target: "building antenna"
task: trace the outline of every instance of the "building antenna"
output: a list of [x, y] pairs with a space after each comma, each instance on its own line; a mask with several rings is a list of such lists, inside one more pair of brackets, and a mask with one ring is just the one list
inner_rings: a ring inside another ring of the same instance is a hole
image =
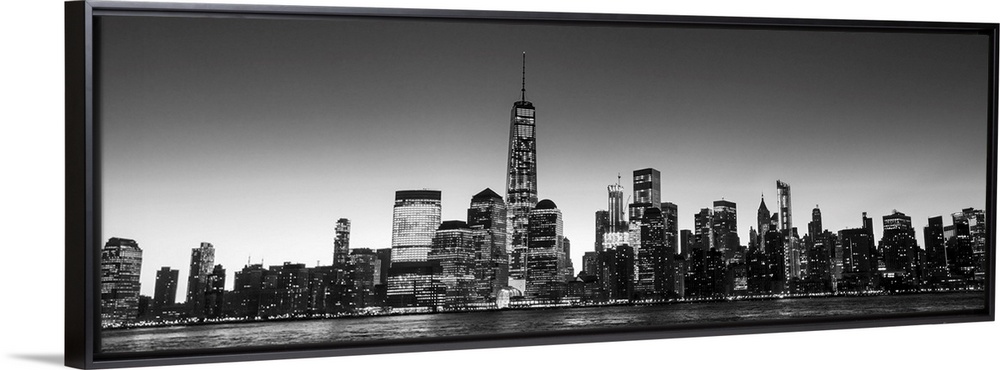
[[522, 52], [522, 88], [521, 90], [522, 94], [521, 101], [525, 101], [525, 58], [526, 52]]

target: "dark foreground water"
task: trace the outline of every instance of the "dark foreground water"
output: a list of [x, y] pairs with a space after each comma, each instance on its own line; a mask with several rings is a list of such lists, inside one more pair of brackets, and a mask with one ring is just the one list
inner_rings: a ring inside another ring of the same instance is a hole
[[459, 313], [363, 317], [320, 320], [218, 324], [104, 331], [102, 339], [102, 353], [260, 346], [282, 344], [303, 344], [400, 339], [504, 333], [540, 332], [560, 330], [656, 326], [687, 323], [713, 323], [790, 318], [806, 318], [861, 315], [875, 315], [979, 309], [985, 307], [985, 293], [961, 293], [861, 297], [834, 297], [802, 299], [684, 303], [650, 306], [626, 306], [528, 310], [517, 310]]

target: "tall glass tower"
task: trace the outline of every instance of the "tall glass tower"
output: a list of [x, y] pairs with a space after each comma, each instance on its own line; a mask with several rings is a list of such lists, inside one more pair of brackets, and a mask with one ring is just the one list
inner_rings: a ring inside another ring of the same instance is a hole
[[510, 258], [509, 275], [511, 285], [522, 290], [525, 278], [526, 256], [528, 241], [528, 215], [538, 201], [535, 126], [535, 109], [532, 103], [525, 100], [524, 75], [524, 54], [522, 54], [522, 80], [521, 99], [515, 102], [511, 111], [506, 183], [507, 189], [506, 199], [509, 217], [510, 241], [508, 248]]
[[342, 268], [346, 267], [350, 250], [349, 251], [350, 231], [350, 219], [342, 218], [337, 221], [335, 230], [336, 235], [334, 243], [334, 260], [333, 264], [335, 267]]
[[392, 262], [415, 262], [426, 261], [432, 245], [432, 239], [441, 223], [441, 190], [401, 190], [396, 192], [393, 212], [392, 235]]
[[101, 324], [105, 326], [129, 323], [137, 319], [140, 284], [139, 280], [142, 262], [142, 252], [135, 240], [120, 238], [110, 238], [101, 250]]
[[550, 299], [554, 300], [562, 297], [565, 292], [567, 276], [564, 275], [567, 257], [564, 243], [562, 214], [553, 201], [547, 199], [538, 203], [537, 207], [530, 212], [529, 219], [530, 234], [529, 241], [529, 247], [526, 260], [526, 288], [524, 292], [527, 297], [535, 299]]
[[201, 242], [198, 248], [193, 248], [191, 252], [190, 268], [188, 280], [186, 300], [189, 312], [192, 316], [201, 318], [205, 317], [205, 295], [208, 290], [208, 280], [213, 271], [215, 250], [213, 244], [206, 242]]
[[795, 249], [795, 241], [793, 233], [791, 206], [791, 194], [790, 185], [777, 179], [776, 183], [779, 206], [779, 230], [782, 234], [784, 238], [783, 242], [785, 251], [785, 267], [786, 279], [790, 280], [798, 275], [798, 262], [797, 253]]

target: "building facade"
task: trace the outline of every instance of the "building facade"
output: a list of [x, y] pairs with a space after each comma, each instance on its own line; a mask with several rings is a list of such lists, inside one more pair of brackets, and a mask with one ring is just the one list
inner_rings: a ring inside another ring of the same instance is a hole
[[186, 305], [190, 316], [196, 318], [202, 318], [206, 317], [206, 294], [209, 290], [209, 277], [212, 273], [215, 265], [214, 262], [215, 250], [213, 244], [206, 242], [201, 242], [198, 248], [193, 248], [191, 252], [189, 275], [187, 285]]
[[351, 224], [349, 219], [341, 218], [337, 220], [335, 228], [334, 257], [333, 266], [342, 268], [346, 266], [350, 251], [349, 247], [350, 243], [350, 228]]
[[642, 216], [645, 209], [655, 207], [660, 207], [661, 194], [660, 183], [660, 172], [652, 168], [646, 168], [633, 171], [633, 202], [629, 204], [629, 220], [636, 223], [641, 222]]
[[135, 240], [114, 237], [109, 239], [101, 250], [101, 275], [100, 279], [101, 319], [101, 326], [113, 326], [132, 323], [138, 319], [139, 307], [140, 276], [142, 261], [142, 251]]
[[392, 262], [415, 262], [426, 261], [427, 255], [430, 251], [433, 237], [441, 221], [441, 192], [437, 190], [402, 190], [396, 191], [393, 212], [392, 235]]
[[508, 286], [509, 266], [509, 256], [507, 252], [507, 209], [502, 197], [488, 188], [472, 197], [468, 211], [467, 222], [468, 226], [473, 232], [475, 251], [475, 265], [473, 273], [476, 283], [476, 296], [483, 299], [495, 301], [497, 292]]
[[529, 216], [529, 240], [527, 260], [527, 274], [525, 296], [530, 299], [541, 300], [558, 300], [565, 295], [567, 282], [572, 276], [566, 276], [566, 268], [568, 261], [564, 244], [562, 213], [552, 201], [547, 199], [539, 202]]

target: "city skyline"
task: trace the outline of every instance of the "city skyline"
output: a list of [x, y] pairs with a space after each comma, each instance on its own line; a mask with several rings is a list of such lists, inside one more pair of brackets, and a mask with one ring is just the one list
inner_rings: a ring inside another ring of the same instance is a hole
[[[777, 210], [775, 178], [788, 182], [794, 188], [793, 225], [803, 234], [808, 215], [817, 202], [830, 231], [859, 227], [863, 211], [880, 222], [893, 208], [913, 217], [915, 230], [925, 226], [928, 218], [968, 207], [985, 208], [985, 111], [981, 116], [961, 107], [980, 105], [969, 69], [985, 74], [985, 66], [966, 67], [946, 35], [934, 35], [941, 44], [928, 47], [923, 39], [919, 51], [908, 36], [830, 33], [834, 47], [847, 49], [848, 40], [888, 69], [891, 52], [879, 49], [892, 45], [895, 52], [927, 52], [929, 59], [918, 66], [891, 66], [913, 72], [936, 71], [920, 85], [898, 70], [884, 85], [859, 84], [856, 92], [839, 78], [796, 68], [782, 70], [796, 76], [768, 85], [767, 77], [741, 78], [741, 69], [706, 57], [725, 49], [701, 52], [677, 43], [678, 37], [713, 40], [734, 48], [735, 39], [758, 45], [766, 41], [783, 43], [768, 50], [819, 51], [788, 32], [663, 29], [661, 37], [675, 49], [652, 51], [657, 61], [673, 61], [664, 56], [677, 48], [689, 54], [678, 55], [722, 67], [723, 77], [684, 80], [681, 71], [689, 71], [701, 78], [721, 71], [707, 68], [661, 69], [660, 73], [683, 81], [659, 79], [661, 91], [639, 83], [636, 78], [652, 71], [635, 57], [637, 45], [647, 41], [611, 45], [611, 39], [590, 40], [617, 52], [631, 51], [631, 59], [600, 55], [560, 72], [568, 57], [556, 57], [554, 40], [571, 32], [575, 46], [589, 31], [555, 26], [526, 26], [504, 37], [483, 26], [475, 36], [491, 35], [513, 46], [489, 50], [498, 60], [468, 68], [454, 50], [446, 58], [434, 53], [403, 48], [422, 67], [442, 62], [429, 76], [415, 80], [413, 68], [383, 61], [366, 70], [382, 73], [372, 78], [381, 88], [324, 70], [351, 89], [309, 83], [309, 95], [292, 83], [307, 81], [303, 75], [260, 76], [266, 83], [236, 72], [292, 64], [311, 64], [302, 70], [317, 72], [308, 55], [302, 60], [273, 57], [230, 70], [235, 65], [218, 65], [205, 76], [183, 76], [183, 63], [174, 67], [157, 64], [156, 54], [191, 44], [190, 34], [202, 26], [195, 20], [159, 20], [192, 28], [171, 36], [147, 28], [142, 37], [164, 37], [169, 45], [147, 45], [140, 56], [113, 56], [102, 67], [117, 71], [132, 63], [133, 71], [109, 79], [101, 95], [112, 93], [116, 106], [102, 106], [104, 236], [135, 239], [145, 251], [142, 294], [152, 295], [151, 276], [160, 266], [184, 267], [189, 252], [203, 241], [216, 245], [216, 261], [232, 271], [248, 262], [278, 265], [285, 261], [327, 264], [333, 258], [335, 222], [342, 217], [351, 220], [351, 247], [386, 248], [391, 234], [391, 191], [423, 188], [442, 190], [442, 220], [463, 220], [469, 198], [486, 188], [501, 191], [510, 102], [517, 100], [517, 52], [527, 52], [527, 99], [538, 105], [538, 199], [552, 199], [562, 211], [576, 264], [592, 243], [594, 211], [606, 209], [606, 186], [625, 173], [625, 194], [632, 194], [629, 173], [635, 169], [658, 168], [663, 173], [661, 201], [678, 204], [678, 229], [693, 229], [693, 214], [721, 199], [737, 203], [740, 238], [747, 237], [761, 193], [772, 212]], [[171, 85], [205, 93], [173, 97], [146, 92], [137, 97], [117, 97], [121, 84]], [[397, 89], [412, 92], [360, 105], [368, 109], [344, 109], [361, 97], [336, 106], [348, 113], [344, 122], [336, 109], [322, 110], [345, 93], [358, 92], [365, 98]], [[278, 28], [281, 34], [263, 37], [274, 42], [304, 29], [359, 26], [363, 30], [380, 23], [354, 22], [295, 23], [294, 30]], [[778, 73], [780, 57], [752, 55], [740, 63]], [[225, 92], [242, 79], [244, 85], [281, 87], [291, 98], [251, 88], [250, 93]], [[252, 45], [200, 39], [194, 47], [224, 46], [231, 52], [249, 52]], [[628, 98], [630, 91], [681, 112], [659, 116], [665, 112]], [[753, 113], [737, 118], [718, 114], [720, 100]], [[416, 21], [391, 21], [384, 34], [405, 33]], [[435, 135], [383, 126], [415, 121]], [[514, 44], [522, 33], [537, 34], [549, 43]], [[374, 151], [350, 143], [360, 134], [375, 138]], [[255, 36], [253, 22], [232, 22], [219, 26], [249, 31]], [[830, 95], [831, 92], [805, 88], [819, 82], [835, 93], [854, 92], [864, 97]], [[464, 84], [463, 74], [478, 75], [494, 84]], [[434, 81], [457, 90], [446, 95], [415, 92], [437, 91]], [[819, 56], [789, 52], [784, 56], [799, 63]], [[354, 44], [365, 59], [388, 56]], [[839, 59], [810, 66], [834, 73]], [[747, 94], [755, 81], [773, 96]], [[105, 42], [136, 42], [142, 39], [112, 32], [119, 38]], [[899, 195], [901, 185], [919, 182], [921, 186]], [[850, 69], [855, 84], [869, 72]], [[429, 32], [447, 32], [452, 25], [435, 24]], [[810, 117], [827, 124], [793, 125]], [[834, 118], [811, 114], [830, 113], [853, 104]], [[941, 151], [918, 153], [940, 141]], [[615, 131], [597, 124], [602, 122], [620, 123]], [[834, 148], [849, 138], [850, 152]], [[624, 26], [611, 33], [621, 36], [633, 30]], [[394, 146], [393, 155], [370, 155]], [[770, 139], [771, 133], [787, 133], [791, 138]], [[707, 163], [721, 169], [716, 173], [702, 169]], [[206, 79], [219, 85], [209, 89], [198, 78]], [[661, 139], [668, 150], [651, 150]], [[902, 135], [896, 143], [877, 140]], [[194, 108], [165, 114], [161, 109]], [[784, 123], [764, 122], [767, 118], [783, 118]], [[935, 196], [948, 194], [956, 197], [940, 201]], [[230, 99], [242, 95], [248, 102], [235, 102]], [[748, 109], [761, 102], [779, 103]], [[983, 152], [971, 155], [967, 145]], [[377, 117], [360, 121], [362, 113]]]

